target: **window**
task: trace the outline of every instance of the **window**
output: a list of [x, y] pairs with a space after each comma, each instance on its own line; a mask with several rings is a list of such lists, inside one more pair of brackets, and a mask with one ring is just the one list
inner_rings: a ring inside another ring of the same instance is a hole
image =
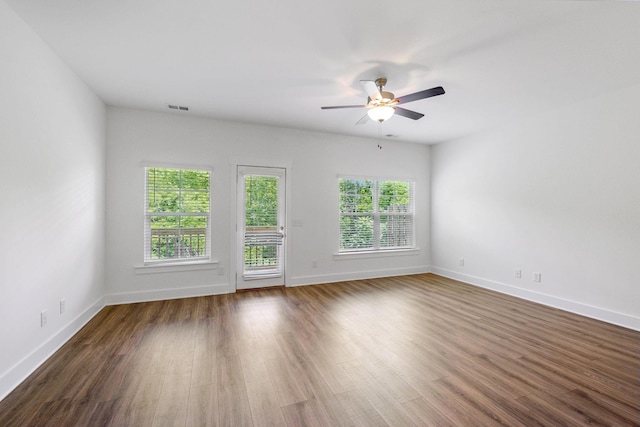
[[144, 233], [145, 245], [144, 261], [149, 263], [166, 262], [177, 262], [210, 259], [210, 170], [199, 170], [147, 167], [145, 171], [145, 229]]
[[366, 179], [339, 178], [340, 202], [340, 252], [350, 252], [401, 249], [414, 248], [414, 183], [409, 181]]

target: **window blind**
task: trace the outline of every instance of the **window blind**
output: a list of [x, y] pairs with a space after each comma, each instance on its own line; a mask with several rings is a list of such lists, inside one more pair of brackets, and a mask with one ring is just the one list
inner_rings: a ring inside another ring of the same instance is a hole
[[415, 247], [414, 212], [415, 201], [414, 196], [414, 183], [410, 181], [401, 181], [381, 179], [375, 179], [339, 178], [340, 200], [340, 252], [353, 252], [411, 248]]
[[167, 168], [145, 167], [145, 224], [144, 233], [145, 249], [144, 258], [145, 262], [179, 261], [197, 259], [206, 259], [210, 257], [210, 171]]

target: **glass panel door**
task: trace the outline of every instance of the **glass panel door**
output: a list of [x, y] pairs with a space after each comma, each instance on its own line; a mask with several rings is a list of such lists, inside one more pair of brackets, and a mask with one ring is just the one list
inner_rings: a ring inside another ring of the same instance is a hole
[[279, 168], [244, 166], [238, 166], [238, 257], [239, 262], [236, 284], [237, 289], [245, 289], [284, 285], [285, 223], [285, 169]]

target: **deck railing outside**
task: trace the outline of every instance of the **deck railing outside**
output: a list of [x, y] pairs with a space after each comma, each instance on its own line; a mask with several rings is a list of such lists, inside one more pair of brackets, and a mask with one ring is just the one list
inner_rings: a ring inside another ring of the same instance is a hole
[[189, 258], [206, 256], [206, 228], [162, 228], [160, 229], [151, 229], [151, 259]]
[[[159, 260], [177, 258], [189, 258], [206, 256], [206, 228], [163, 228], [151, 230], [151, 258]], [[274, 268], [278, 266], [278, 253], [281, 239], [276, 227], [247, 227], [245, 235], [245, 268], [249, 270], [258, 270]]]
[[282, 235], [277, 231], [277, 227], [260, 226], [262, 227], [253, 226], [245, 228], [245, 237], [244, 241], [245, 247], [245, 260], [244, 258], [245, 271], [252, 271], [270, 269], [278, 268], [278, 258], [279, 247], [282, 243]]

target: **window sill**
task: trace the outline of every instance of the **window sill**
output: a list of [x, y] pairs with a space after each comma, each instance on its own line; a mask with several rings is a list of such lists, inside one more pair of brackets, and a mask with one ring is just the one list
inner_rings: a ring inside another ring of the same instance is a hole
[[334, 260], [347, 260], [369, 258], [381, 258], [386, 257], [401, 256], [416, 255], [420, 252], [420, 248], [416, 247], [416, 248], [405, 249], [383, 250], [377, 250], [357, 252], [358, 251], [350, 252], [345, 252], [335, 253], [333, 256]]
[[218, 269], [218, 260], [208, 260], [206, 261], [178, 262], [179, 263], [166, 263], [150, 264], [139, 266], [134, 266], [135, 274], [151, 274], [173, 272], [175, 272], [205, 270]]

